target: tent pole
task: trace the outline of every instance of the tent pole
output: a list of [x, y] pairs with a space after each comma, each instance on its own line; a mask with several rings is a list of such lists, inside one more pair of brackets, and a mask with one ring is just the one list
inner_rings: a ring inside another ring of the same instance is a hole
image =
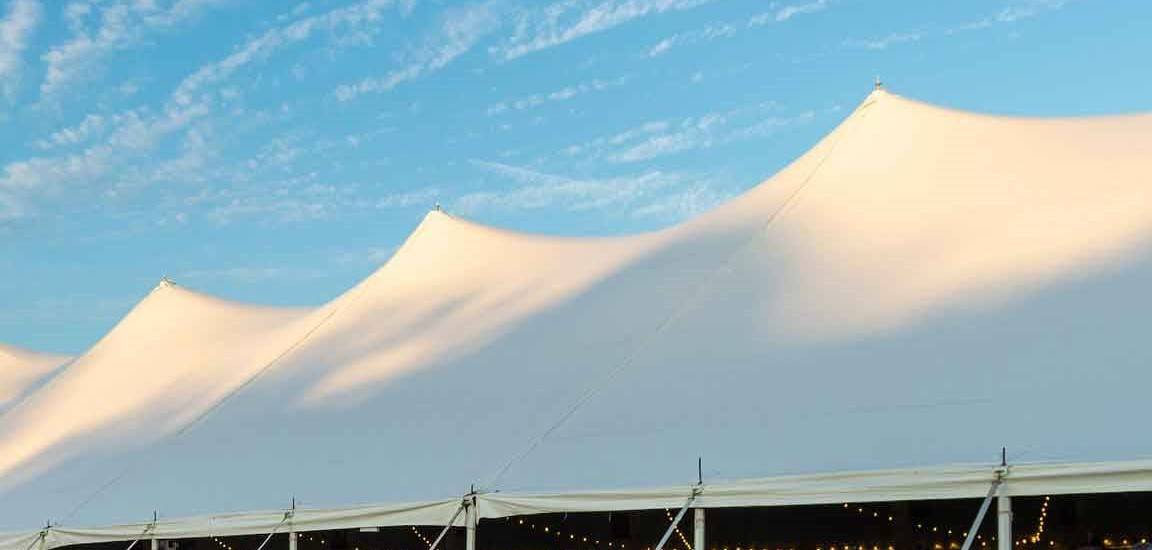
[[469, 499], [465, 501], [466, 511], [465, 515], [466, 523], [466, 550], [476, 550], [476, 533], [478, 518], [477, 519], [476, 501], [473, 494]]
[[[289, 523], [288, 542], [289, 550], [297, 550], [298, 546], [298, 534], [294, 529], [294, 521]], [[293, 520], [296, 507], [296, 501], [293, 495], [291, 502], [291, 510], [290, 508]]]
[[690, 550], [704, 550], [706, 546], [705, 515], [705, 508], [694, 508], [693, 543], [693, 548]]
[[155, 537], [155, 532], [158, 522], [158, 512], [154, 510], [153, 517], [153, 521], [145, 531], [150, 533], [150, 550], [159, 550], [159, 540]]
[[997, 544], [998, 550], [1012, 550], [1013, 546], [1013, 541], [1012, 524], [1013, 516], [1011, 504], [1011, 497], [1007, 496], [998, 496], [998, 523]]

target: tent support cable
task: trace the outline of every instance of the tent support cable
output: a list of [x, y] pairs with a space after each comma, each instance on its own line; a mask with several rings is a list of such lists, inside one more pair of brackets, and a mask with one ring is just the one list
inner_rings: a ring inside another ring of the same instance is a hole
[[622, 373], [633, 365], [640, 353], [657, 340], [704, 296], [719, 277], [726, 273], [733, 263], [759, 241], [785, 212], [790, 210], [813, 181], [847, 134], [862, 123], [868, 108], [876, 102], [871, 100], [863, 103], [845, 121], [829, 140], [827, 149], [808, 173], [768, 216], [758, 229], [749, 237], [736, 245], [717, 266], [708, 272], [672, 309], [647, 335], [637, 336], [623, 358], [610, 368], [604, 376], [585, 389], [584, 393], [561, 415], [542, 432], [533, 438], [524, 449], [511, 457], [488, 481], [487, 485], [496, 486], [513, 466], [534, 452], [537, 447], [561, 427], [598, 393]]
[[702, 491], [702, 485], [697, 485], [693, 487], [691, 494], [673, 519], [671, 523], [664, 533], [654, 550], [662, 550], [673, 533], [686, 514], [688, 510]]

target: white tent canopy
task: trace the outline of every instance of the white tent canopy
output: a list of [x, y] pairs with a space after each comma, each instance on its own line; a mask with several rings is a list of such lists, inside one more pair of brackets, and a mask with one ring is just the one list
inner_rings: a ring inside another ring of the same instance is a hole
[[72, 359], [68, 356], [40, 353], [0, 343], [0, 414], [19, 400], [25, 395], [51, 376], [54, 371]]
[[[951, 464], [988, 462], [1006, 445], [1013, 462], [1059, 462], [1013, 469], [1008, 486], [1020, 491], [1152, 490], [1152, 441], [1122, 427], [1146, 415], [1152, 353], [1146, 331], [1152, 316], [1152, 115], [1033, 120], [941, 110], [878, 90], [813, 149], [757, 188], [706, 215], [664, 231], [621, 238], [577, 239], [512, 233], [432, 212], [386, 265], [350, 291], [315, 309], [276, 309], [226, 302], [163, 282], [93, 348], [0, 419], [0, 528], [31, 529], [51, 519], [54, 545], [67, 543], [70, 526], [134, 522], [159, 510], [164, 517], [280, 509], [294, 496], [333, 525], [446, 522], [470, 485], [485, 491], [478, 504], [483, 517], [537, 511], [679, 506], [695, 476], [695, 457], [703, 456], [706, 480], [746, 479], [709, 484], [702, 501], [711, 506], [983, 496], [995, 466], [945, 467]], [[414, 506], [384, 507], [371, 519], [348, 520], [367, 508], [330, 508], [374, 502], [423, 502]], [[213, 520], [179, 520], [172, 528], [181, 533], [216, 533]], [[270, 514], [228, 516], [252, 532], [267, 531]], [[112, 529], [121, 539], [139, 525]]]

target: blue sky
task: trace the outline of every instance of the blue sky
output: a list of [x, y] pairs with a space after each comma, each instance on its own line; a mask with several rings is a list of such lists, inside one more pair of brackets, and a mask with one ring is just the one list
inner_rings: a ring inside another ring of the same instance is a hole
[[236, 299], [274, 304], [316, 304], [333, 297], [378, 267], [436, 202], [462, 217], [527, 231], [587, 235], [630, 233], [672, 225], [759, 183], [818, 140], [868, 93], [877, 74], [897, 93], [962, 109], [1028, 115], [1067, 115], [1152, 111], [1152, 2], [1141, 0], [977, 0], [962, 2], [871, 0], [502, 0], [459, 2], [426, 0], [254, 1], [228, 0], [0, 0], [0, 341], [51, 351], [80, 352], [96, 340], [165, 274], [186, 286]]

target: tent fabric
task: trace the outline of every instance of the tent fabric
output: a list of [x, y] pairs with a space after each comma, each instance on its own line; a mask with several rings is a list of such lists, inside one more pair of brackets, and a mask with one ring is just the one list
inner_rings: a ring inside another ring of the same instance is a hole
[[[719, 508], [978, 498], [986, 496], [993, 481], [998, 477], [1004, 481], [997, 494], [1008, 496], [1029, 496], [1086, 493], [1108, 493], [1152, 490], [1152, 460], [1127, 462], [1060, 464], [978, 465], [950, 466], [882, 471], [848, 472], [738, 480], [704, 484], [691, 506], [702, 508]], [[493, 518], [544, 513], [618, 511], [682, 507], [695, 486], [684, 485], [657, 489], [559, 493], [551, 494], [515, 494], [495, 493], [482, 495], [479, 504], [481, 518]]]
[[[0, 420], [4, 434], [0, 441], [0, 487], [31, 478], [69, 458], [113, 444], [127, 454], [166, 433], [171, 434], [187, 426], [284, 352], [291, 339], [299, 336], [308, 312], [237, 305], [162, 282], [116, 326], [107, 336]], [[107, 483], [107, 479], [90, 479], [93, 484]], [[24, 466], [18, 473], [11, 468], [17, 464]], [[68, 483], [83, 483], [85, 479], [75, 478]]]
[[[985, 497], [994, 479], [1003, 479], [998, 495], [1024, 496], [1152, 490], [1152, 460], [1115, 463], [991, 465], [950, 466], [915, 469], [774, 477], [659, 488], [543, 494], [480, 493], [474, 496], [480, 520], [547, 513], [602, 512], [683, 507], [688, 495], [698, 492], [692, 507], [711, 508], [975, 498]], [[424, 503], [325, 509], [296, 509], [232, 514], [186, 518], [162, 518], [154, 522], [143, 522], [95, 528], [52, 527], [44, 531], [44, 548], [153, 538], [164, 539], [244, 535], [413, 525], [442, 526], [454, 519], [455, 527], [464, 527], [463, 515], [456, 514], [465, 497]], [[0, 550], [27, 550], [37, 542], [39, 530], [25, 533], [0, 535]]]
[[10, 407], [22, 397], [49, 378], [58, 369], [72, 358], [64, 355], [42, 353], [3, 344], [0, 344], [0, 413]]
[[[297, 509], [288, 514], [285, 510], [170, 519], [98, 528], [53, 528], [48, 531], [46, 546], [51, 548], [79, 544], [124, 541], [152, 538], [166, 539], [263, 534], [274, 532], [283, 533], [338, 529], [350, 529], [369, 526], [381, 527], [415, 525], [446, 525], [461, 503], [460, 499], [426, 503], [319, 510]], [[0, 538], [0, 549], [7, 550], [11, 549]], [[458, 518], [454, 525], [463, 526], [463, 520]], [[27, 539], [14, 539], [19, 542]]]
[[[939, 108], [878, 90], [809, 151], [764, 183], [709, 213], [662, 231], [608, 239], [531, 235], [487, 227], [434, 210], [386, 265], [347, 292], [316, 308], [266, 308], [221, 300], [167, 283], [161, 284], [96, 345], [0, 419], [0, 530], [118, 524], [149, 516], [182, 517], [278, 508], [295, 496], [315, 510], [382, 502], [452, 502], [474, 485], [488, 495], [480, 506], [534, 506], [507, 495], [561, 495], [593, 489], [630, 492], [639, 487], [681, 487], [695, 477], [696, 457], [704, 457], [706, 479], [737, 479], [791, 475], [795, 505], [831, 497], [822, 484], [837, 472], [904, 471], [986, 460], [1007, 445], [1011, 461], [1072, 463], [1059, 482], [1086, 489], [1075, 469], [1106, 463], [1099, 479], [1146, 488], [1144, 472], [1128, 468], [1152, 455], [1152, 443], [1115, 427], [1144, 416], [1151, 355], [1145, 329], [1152, 317], [1152, 115], [1046, 119], [981, 115]], [[944, 480], [927, 477], [918, 494], [951, 494]], [[781, 503], [775, 489], [751, 492], [744, 502]], [[857, 495], [862, 499], [902, 493], [898, 485]]]

